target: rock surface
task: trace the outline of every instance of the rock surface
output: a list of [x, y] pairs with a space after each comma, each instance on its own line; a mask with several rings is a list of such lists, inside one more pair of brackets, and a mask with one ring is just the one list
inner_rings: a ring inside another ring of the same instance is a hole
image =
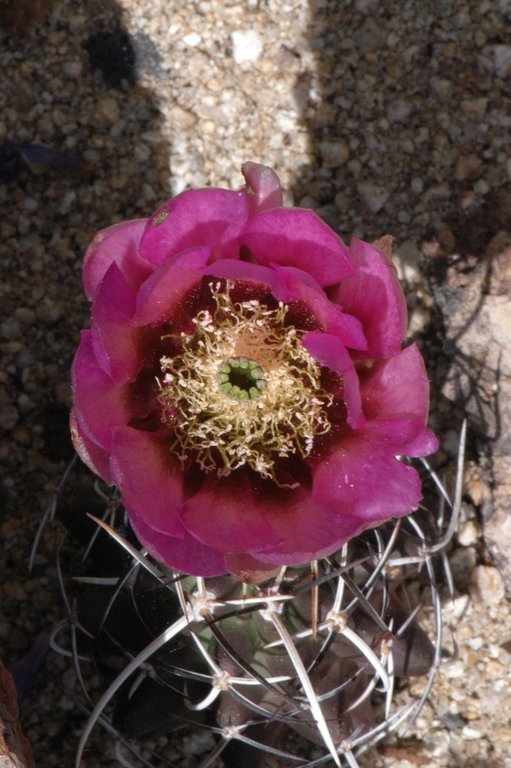
[[480, 258], [473, 254], [467, 270], [467, 262], [458, 260], [447, 269], [446, 281], [437, 287], [436, 292], [443, 319], [446, 337], [446, 354], [450, 359], [441, 392], [448, 400], [463, 406], [469, 418], [469, 423], [480, 445], [479, 456], [482, 463], [478, 471], [492, 491], [479, 501], [482, 510], [484, 539], [504, 578], [507, 591], [511, 595], [511, 312], [511, 201], [505, 197], [509, 207], [502, 206], [502, 223], [510, 223], [510, 230], [499, 230], [490, 240]]

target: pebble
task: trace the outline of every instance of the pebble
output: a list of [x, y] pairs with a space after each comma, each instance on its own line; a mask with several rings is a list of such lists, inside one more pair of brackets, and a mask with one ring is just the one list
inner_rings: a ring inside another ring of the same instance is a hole
[[460, 544], [465, 547], [469, 547], [477, 542], [479, 534], [479, 529], [477, 523], [472, 520], [468, 520], [468, 521], [460, 523], [457, 533], [457, 538]]
[[183, 42], [188, 46], [193, 48], [199, 46], [202, 41], [201, 35], [196, 32], [193, 32], [183, 37]]
[[13, 429], [17, 422], [19, 417], [19, 413], [15, 406], [11, 404], [7, 404], [0, 408], [0, 428], [8, 431]]
[[345, 164], [348, 160], [350, 155], [350, 150], [348, 144], [343, 141], [322, 141], [319, 146], [324, 166], [328, 168], [335, 168]]
[[6, 319], [1, 325], [0, 328], [1, 338], [8, 340], [13, 340], [19, 337], [20, 331], [20, 326], [18, 320], [13, 317]]
[[496, 74], [502, 78], [506, 78], [511, 72], [511, 46], [503, 44], [498, 44], [494, 46], [494, 62]]
[[490, 566], [480, 565], [475, 568], [472, 576], [471, 593], [473, 599], [482, 601], [490, 605], [498, 604], [504, 598], [505, 594], [504, 582], [497, 568]]
[[96, 107], [96, 114], [101, 125], [106, 126], [115, 124], [120, 119], [120, 112], [118, 103], [113, 97], [106, 97], [98, 100]]
[[239, 64], [256, 61], [260, 56], [263, 50], [262, 41], [258, 33], [253, 30], [235, 30], [231, 36], [234, 61]]
[[35, 312], [31, 309], [27, 307], [19, 307], [15, 309], [14, 314], [15, 319], [24, 325], [29, 325], [33, 324], [36, 320], [36, 316]]
[[462, 731], [462, 737], [467, 740], [478, 740], [483, 737], [483, 733], [479, 730], [467, 724]]
[[69, 78], [76, 79], [80, 77], [82, 73], [83, 68], [81, 62], [77, 61], [63, 63], [62, 69], [64, 74]]
[[390, 123], [403, 122], [410, 116], [412, 109], [412, 105], [408, 102], [398, 99], [389, 104], [386, 111], [386, 115]]
[[477, 562], [477, 554], [475, 548], [470, 546], [462, 546], [454, 549], [449, 556], [449, 563], [452, 575], [455, 583], [458, 588], [467, 588], [474, 568]]
[[372, 213], [377, 213], [382, 209], [389, 197], [389, 192], [387, 188], [368, 182], [362, 182], [357, 185], [357, 189], [362, 199]]

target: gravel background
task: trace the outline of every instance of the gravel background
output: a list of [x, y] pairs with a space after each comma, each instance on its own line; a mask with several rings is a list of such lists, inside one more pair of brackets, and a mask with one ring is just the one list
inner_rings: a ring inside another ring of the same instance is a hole
[[[480, 259], [495, 229], [511, 229], [511, 207], [489, 232], [488, 219], [511, 182], [511, 10], [509, 0], [332, 0], [196, 0], [185, 4], [176, 0], [61, 0], [47, 10], [45, 2], [12, 4], [0, 1], [0, 143], [41, 144], [83, 160], [78, 169], [27, 165], [15, 147], [0, 149], [0, 261], [1, 265], [0, 384], [1, 487], [0, 640], [3, 660], [10, 664], [26, 652], [39, 632], [49, 630], [61, 616], [52, 563], [53, 534], [46, 533], [31, 576], [27, 571], [28, 554], [37, 524], [71, 452], [67, 431], [69, 400], [68, 372], [80, 328], [86, 324], [88, 309], [81, 289], [81, 255], [95, 231], [118, 220], [149, 214], [161, 201], [191, 185], [241, 186], [240, 165], [247, 158], [271, 165], [279, 172], [289, 203], [313, 207], [347, 239], [393, 233], [411, 312], [411, 337], [423, 339], [433, 381], [432, 424], [442, 432], [443, 448], [435, 463], [449, 473], [463, 412], [441, 394], [443, 333], [435, 303], [447, 266]], [[502, 582], [482, 543], [480, 508], [489, 492], [480, 468], [481, 439], [471, 444], [464, 517], [452, 555], [459, 596], [444, 609], [456, 625], [460, 656], [442, 669], [431, 700], [407, 742], [382, 746], [366, 765], [511, 768], [510, 663], [511, 617]], [[73, 685], [65, 662], [49, 657], [20, 713], [39, 768], [69, 768], [83, 721], [65, 690]], [[103, 741], [93, 742], [84, 768], [114, 765]]]

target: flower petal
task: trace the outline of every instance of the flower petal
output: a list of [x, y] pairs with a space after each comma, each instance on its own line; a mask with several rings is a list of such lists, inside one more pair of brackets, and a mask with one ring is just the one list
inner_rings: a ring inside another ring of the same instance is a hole
[[147, 219], [139, 219], [119, 223], [102, 230], [97, 233], [85, 253], [83, 271], [83, 281], [86, 294], [89, 300], [93, 300], [97, 288], [112, 263], [116, 263], [123, 274], [132, 290], [136, 290], [153, 270], [153, 266], [140, 256], [138, 247], [147, 223]]
[[271, 526], [271, 515], [257, 493], [258, 481], [251, 482], [249, 475], [241, 470], [227, 477], [219, 479], [208, 476], [204, 484], [197, 493], [184, 502], [182, 514], [183, 522], [191, 534], [207, 545], [215, 548], [224, 553], [243, 553], [257, 545], [262, 546], [274, 543], [280, 539]]
[[372, 526], [381, 521], [409, 513], [416, 507], [421, 498], [421, 483], [417, 471], [393, 457], [393, 446], [384, 446], [371, 439], [371, 431], [363, 429], [345, 436], [336, 449], [319, 463], [315, 469], [312, 495], [315, 503], [339, 519], [342, 528], [351, 520], [354, 529]]
[[279, 567], [257, 559], [248, 554], [231, 554], [226, 556], [226, 562], [229, 572], [245, 583], [252, 584], [260, 583], [268, 580], [276, 576], [279, 570]]
[[361, 378], [361, 387], [364, 412], [369, 419], [378, 418], [413, 418], [424, 424], [427, 418], [429, 402], [429, 384], [423, 360], [416, 344], [412, 344], [388, 360], [375, 362]]
[[245, 162], [242, 166], [242, 173], [246, 182], [250, 208], [252, 214], [266, 210], [283, 206], [283, 196], [279, 178], [272, 168], [253, 162]]
[[86, 426], [88, 438], [93, 440], [101, 447], [107, 451], [111, 451], [112, 437], [112, 430], [116, 427], [127, 423], [131, 419], [131, 414], [126, 387], [116, 387], [110, 378], [100, 366], [94, 353], [90, 331], [81, 331], [81, 341], [72, 366], [72, 380], [74, 396], [74, 405], [77, 421], [83, 434]]
[[124, 503], [129, 513], [134, 511], [150, 529], [175, 537], [183, 537], [185, 532], [179, 516], [179, 512], [183, 498], [183, 483], [181, 465], [170, 453], [166, 439], [159, 434], [146, 432], [128, 427], [121, 427], [114, 432], [111, 465], [115, 481], [121, 492]]
[[326, 367], [341, 375], [343, 380], [344, 392], [343, 396], [347, 411], [347, 423], [354, 429], [359, 429], [365, 422], [361, 399], [358, 376], [350, 356], [339, 339], [331, 334], [313, 331], [304, 335], [302, 343], [305, 348], [321, 365]]
[[[361, 390], [364, 413], [369, 420], [377, 420], [387, 425], [381, 430], [387, 433], [387, 439], [395, 440], [394, 453], [410, 456], [424, 456], [435, 452], [438, 448], [438, 441], [432, 432], [425, 427], [429, 405], [429, 384], [422, 356], [416, 345], [412, 344], [390, 360], [376, 362], [368, 372], [361, 377]], [[401, 434], [403, 430], [411, 430], [407, 439]], [[368, 422], [372, 429], [377, 429], [374, 422]], [[411, 425], [405, 426], [409, 422], [416, 425], [415, 431]], [[392, 429], [391, 422], [396, 422]]]
[[81, 430], [74, 408], [70, 415], [70, 428], [73, 445], [80, 458], [93, 472], [101, 477], [107, 484], [112, 485], [114, 481], [110, 468], [110, 455], [94, 441], [87, 436], [86, 432]]
[[277, 272], [269, 267], [234, 259], [221, 259], [208, 266], [204, 269], [204, 274], [226, 279], [246, 281], [260, 283], [266, 286], [276, 299], [282, 301], [290, 301], [296, 299], [296, 294], [288, 289], [284, 280]]
[[319, 285], [301, 270], [295, 268], [274, 266], [275, 272], [281, 279], [287, 290], [273, 294], [279, 301], [290, 301], [289, 296], [306, 304], [326, 332], [337, 336], [344, 346], [353, 349], [363, 350], [367, 349], [367, 344], [360, 321], [356, 318], [343, 312], [339, 306], [331, 302]]
[[208, 262], [212, 249], [208, 246], [187, 251], [174, 259], [170, 259], [152, 274], [148, 280], [142, 286], [137, 297], [137, 307], [132, 322], [132, 326], [139, 326], [150, 325], [170, 319], [177, 306], [181, 303], [187, 292], [200, 281], [204, 267]]
[[344, 542], [368, 525], [348, 516], [343, 517], [334, 515], [328, 510], [323, 509], [309, 496], [301, 503], [297, 501], [289, 507], [273, 511], [272, 520], [275, 529], [281, 531], [282, 537], [278, 544], [251, 550], [251, 556], [267, 564], [300, 565], [315, 559], [329, 555], [341, 547]]
[[139, 357], [137, 353], [137, 331], [129, 325], [135, 309], [136, 295], [131, 289], [116, 263], [114, 261], [98, 286], [92, 310], [92, 342], [97, 359], [101, 366], [111, 377], [116, 384], [122, 384], [133, 379], [140, 369]]
[[380, 358], [391, 357], [399, 353], [406, 329], [407, 321], [407, 313], [405, 299], [394, 268], [389, 258], [380, 250], [374, 246], [353, 238], [349, 250], [355, 269], [354, 275], [341, 282], [333, 297], [342, 307], [344, 311], [355, 316], [361, 321], [368, 344], [367, 354], [355, 356], [360, 357]]
[[154, 530], [147, 525], [137, 512], [132, 510], [130, 514], [130, 523], [136, 536], [148, 552], [157, 560], [171, 566], [175, 570], [197, 576], [209, 577], [222, 575], [226, 573], [228, 569], [223, 555], [211, 548], [205, 546], [185, 532], [182, 538], [176, 538]]
[[412, 419], [388, 418], [390, 419], [380, 419], [367, 422], [364, 428], [365, 435], [369, 441], [386, 447], [388, 451], [396, 455], [405, 455], [409, 457], [418, 457], [433, 454], [438, 448], [438, 442], [434, 434], [419, 421]]
[[244, 192], [236, 192], [223, 189], [200, 189], [185, 191], [159, 208], [149, 219], [140, 244], [140, 254], [154, 265], [160, 266], [171, 257], [192, 248], [211, 245], [217, 242], [228, 227], [234, 224], [242, 224], [249, 216], [248, 195]]
[[315, 214], [310, 210], [278, 208], [260, 213], [249, 220], [238, 237], [239, 247], [247, 248], [258, 263], [265, 265], [272, 263], [299, 268], [312, 275], [321, 286], [330, 286], [354, 274], [348, 250], [340, 238]]

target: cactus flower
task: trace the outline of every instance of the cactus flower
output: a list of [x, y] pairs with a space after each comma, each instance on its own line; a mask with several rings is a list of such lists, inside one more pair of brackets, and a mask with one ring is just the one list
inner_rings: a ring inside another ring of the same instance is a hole
[[97, 234], [85, 254], [84, 287], [92, 306], [91, 328], [83, 331], [72, 371], [74, 402], [71, 425], [75, 447], [82, 460], [107, 483], [118, 486], [132, 527], [143, 546], [157, 559], [178, 571], [207, 576], [270, 570], [283, 564], [295, 565], [332, 553], [353, 536], [388, 519], [410, 513], [422, 497], [418, 472], [400, 457], [424, 456], [436, 450], [436, 439], [426, 426], [429, 389], [423, 361], [415, 344], [402, 349], [406, 320], [405, 300], [386, 250], [353, 238], [349, 247], [309, 209], [284, 208], [279, 180], [270, 168], [247, 162], [242, 167], [246, 185], [240, 192], [221, 189], [187, 190], [162, 206], [149, 218], [116, 224]]

